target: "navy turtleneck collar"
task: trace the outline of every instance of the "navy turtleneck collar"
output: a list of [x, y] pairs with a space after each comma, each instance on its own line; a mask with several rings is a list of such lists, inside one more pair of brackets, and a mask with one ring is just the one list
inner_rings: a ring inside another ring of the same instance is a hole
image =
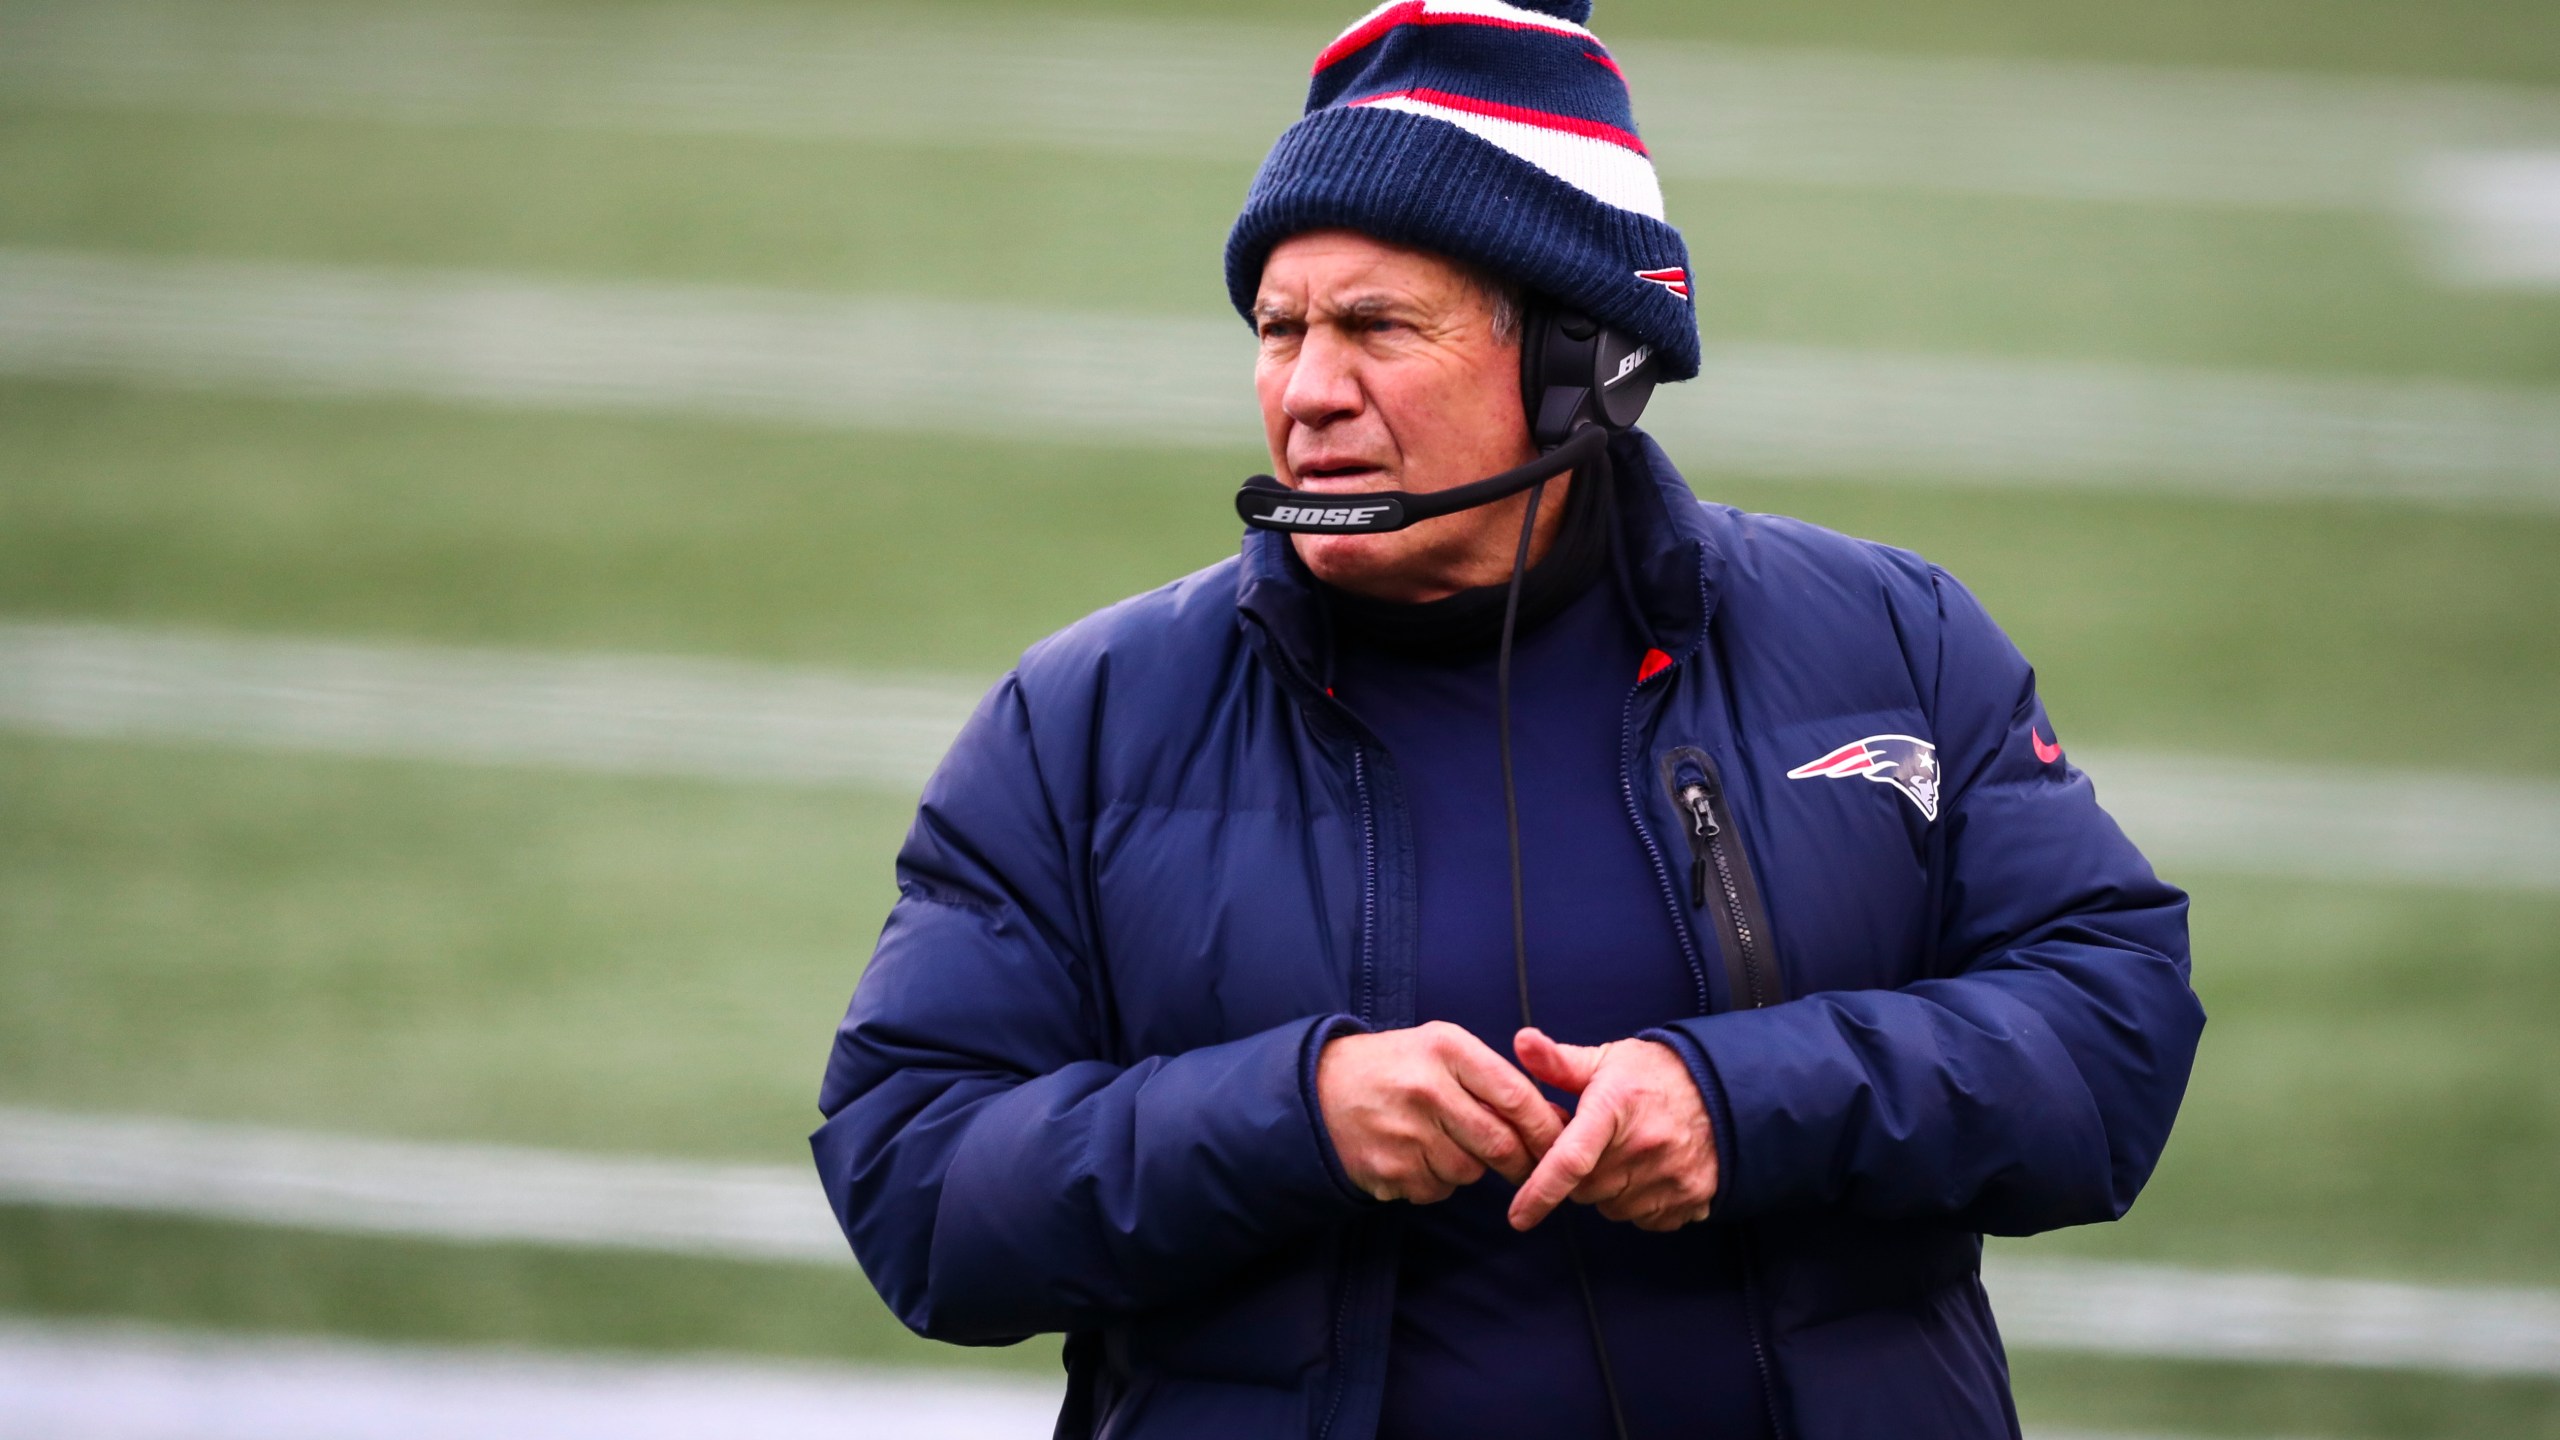
[[[1468, 589], [1432, 602], [1404, 603], [1376, 599], [1336, 587], [1308, 574], [1308, 580], [1325, 600], [1336, 637], [1352, 638], [1386, 652], [1421, 658], [1456, 660], [1484, 653], [1498, 644], [1509, 588], [1508, 582]], [[1564, 516], [1546, 555], [1524, 575], [1516, 633], [1526, 636], [1571, 604], [1612, 569], [1615, 512], [1613, 468], [1605, 454], [1567, 488]]]

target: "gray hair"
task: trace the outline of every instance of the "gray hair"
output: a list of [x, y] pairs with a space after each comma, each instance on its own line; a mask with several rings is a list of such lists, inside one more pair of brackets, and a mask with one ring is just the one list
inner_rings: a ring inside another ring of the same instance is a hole
[[1471, 287], [1486, 301], [1489, 308], [1493, 336], [1500, 344], [1517, 344], [1523, 339], [1527, 298], [1525, 288], [1478, 266], [1464, 265]]

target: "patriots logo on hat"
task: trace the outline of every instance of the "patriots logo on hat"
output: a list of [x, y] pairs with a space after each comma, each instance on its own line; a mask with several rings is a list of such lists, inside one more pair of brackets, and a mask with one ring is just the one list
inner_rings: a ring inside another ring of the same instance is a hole
[[1940, 768], [1933, 743], [1906, 735], [1888, 734], [1869, 737], [1846, 745], [1787, 773], [1787, 778], [1799, 780], [1819, 778], [1840, 779], [1857, 777], [1893, 786], [1918, 808], [1926, 820], [1934, 821], [1938, 815]]
[[1636, 278], [1656, 285], [1685, 300], [1691, 298], [1691, 290], [1686, 270], [1680, 266], [1650, 270], [1641, 270], [1634, 272]]

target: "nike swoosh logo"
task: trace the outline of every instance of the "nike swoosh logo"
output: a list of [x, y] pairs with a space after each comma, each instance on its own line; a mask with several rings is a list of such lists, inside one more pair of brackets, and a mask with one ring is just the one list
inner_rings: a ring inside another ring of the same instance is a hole
[[2040, 763], [2050, 765], [2061, 758], [2063, 751], [2058, 743], [2047, 743], [2031, 725], [2030, 735], [2035, 753]]

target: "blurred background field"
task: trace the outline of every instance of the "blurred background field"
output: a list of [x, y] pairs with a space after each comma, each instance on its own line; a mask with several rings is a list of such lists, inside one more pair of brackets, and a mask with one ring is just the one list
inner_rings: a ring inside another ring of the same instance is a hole
[[[801, 1167], [827, 1040], [885, 909], [916, 767], [543, 762], [155, 711], [77, 666], [130, 640], [328, 642], [367, 655], [625, 656], [898, 686], [959, 706], [1048, 630], [1230, 552], [1229, 487], [1260, 462], [1218, 248], [1262, 145], [1292, 113], [1306, 59], [1351, 16], [1335, 5], [384, 4], [0, 0], [0, 1104], [14, 1114], [159, 1117], [447, 1144]], [[2125, 1224], [1994, 1246], [2005, 1254], [2560, 1294], [2560, 312], [2560, 8], [2511, 1], [1757, 5], [1601, 0], [1695, 259], [1702, 326], [1730, 384], [1665, 404], [1662, 434], [1702, 492], [1916, 548], [1969, 581], [2039, 666], [2050, 714], [2095, 775], [2275, 773], [2333, 808], [2283, 844], [2187, 844], [2161, 809], [2162, 867], [2196, 893], [2196, 978], [2213, 1020], [2188, 1108], [2153, 1187]], [[9, 1324], [784, 1358], [1054, 1375], [1055, 1343], [961, 1352], [907, 1338], [848, 1265], [380, 1234], [32, 1197], [1, 1185], [0, 1308]], [[2560, 1436], [2560, 1327], [2520, 1364], [2347, 1365], [2021, 1344], [2013, 1358], [2031, 1430], [2247, 1436]], [[869, 359], [791, 350], [709, 371], [689, 355], [751, 351], [810, 315], [880, 336]], [[1078, 364], [1080, 391], [971, 367], [1022, 338]], [[2394, 796], [2448, 795], [2425, 835]], [[271, 676], [258, 715], [291, 714], [297, 690]], [[1789, 426], [1837, 412], [1848, 437], [1799, 436]], [[1159, 339], [1191, 366], [1132, 362]]]

